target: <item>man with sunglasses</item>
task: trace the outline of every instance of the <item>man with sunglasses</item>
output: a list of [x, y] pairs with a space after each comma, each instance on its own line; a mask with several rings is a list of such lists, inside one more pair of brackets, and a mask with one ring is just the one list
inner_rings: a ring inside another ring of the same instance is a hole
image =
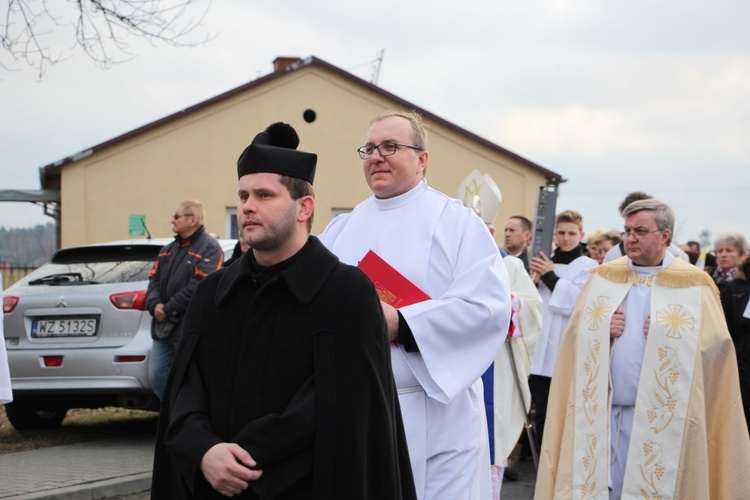
[[[391, 343], [392, 365], [399, 396], [417, 493], [421, 500], [444, 498], [453, 500], [490, 498], [488, 437], [481, 378], [503, 343], [510, 319], [510, 294], [507, 273], [495, 243], [482, 220], [462, 203], [428, 187], [424, 177], [428, 159], [426, 130], [418, 114], [389, 111], [373, 119], [363, 147], [358, 149], [366, 181], [374, 194], [349, 213], [335, 217], [321, 237], [322, 242], [345, 263], [356, 265], [371, 251], [384, 261], [370, 276], [379, 288]], [[425, 294], [422, 301], [398, 306], [400, 287], [391, 289], [379, 270], [391, 269]]]
[[150, 275], [146, 301], [147, 308], [153, 317], [151, 330], [153, 341], [152, 348], [149, 358], [149, 377], [153, 390], [161, 401], [163, 396], [168, 373], [180, 338], [180, 324], [197, 285], [207, 274], [220, 268], [223, 261], [223, 252], [217, 240], [204, 230], [204, 208], [201, 202], [194, 200], [187, 200], [178, 204], [172, 217], [172, 229], [175, 234], [175, 240], [161, 249]]
[[631, 202], [622, 212], [625, 219], [624, 242], [626, 256], [597, 267], [582, 292], [560, 345], [550, 391], [547, 424], [535, 491], [536, 499], [586, 497], [593, 498], [745, 498], [750, 486], [750, 437], [745, 430], [734, 348], [723, 316], [716, 287], [706, 273], [667, 252], [674, 228], [674, 214], [669, 206], [654, 198]]

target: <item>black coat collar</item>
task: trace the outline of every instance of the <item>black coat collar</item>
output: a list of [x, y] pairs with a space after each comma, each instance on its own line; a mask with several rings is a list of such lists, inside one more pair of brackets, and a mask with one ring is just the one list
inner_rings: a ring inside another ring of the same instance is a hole
[[205, 233], [205, 225], [200, 225], [189, 237], [183, 238], [179, 235], [175, 235], [174, 238], [177, 244], [182, 247], [187, 246], [194, 242]]
[[[290, 266], [279, 273], [278, 278], [285, 280], [292, 295], [302, 304], [309, 304], [318, 292], [338, 263], [338, 258], [325, 248], [316, 237], [310, 236], [306, 245], [293, 257], [294, 261]], [[216, 297], [217, 306], [225, 301], [235, 292], [235, 288], [252, 281], [251, 248], [242, 257], [239, 261], [226, 269], [219, 282]]]

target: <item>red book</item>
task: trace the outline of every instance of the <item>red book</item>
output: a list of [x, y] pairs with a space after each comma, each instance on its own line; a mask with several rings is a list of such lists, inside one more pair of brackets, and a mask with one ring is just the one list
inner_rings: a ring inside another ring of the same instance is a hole
[[370, 250], [359, 263], [358, 266], [373, 282], [382, 301], [396, 308], [402, 307], [430, 299], [430, 297], [374, 252]]

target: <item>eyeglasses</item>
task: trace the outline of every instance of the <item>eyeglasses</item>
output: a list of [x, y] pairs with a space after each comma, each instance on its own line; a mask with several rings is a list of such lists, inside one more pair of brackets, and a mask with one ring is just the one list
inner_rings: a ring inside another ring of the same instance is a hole
[[187, 213], [185, 214], [179, 214], [175, 213], [172, 217], [173, 220], [177, 220], [182, 217], [191, 217], [194, 215], [192, 214]]
[[643, 238], [647, 236], [648, 234], [656, 232], [663, 231], [662, 229], [650, 230], [643, 228], [632, 228], [634, 229], [625, 228], [625, 230], [620, 233], [621, 237], [624, 239], [631, 235], [637, 239]]
[[360, 147], [357, 151], [361, 159], [370, 159], [376, 149], [380, 155], [384, 157], [394, 155], [400, 146], [418, 151], [421, 151], [423, 148], [416, 146], [390, 142], [386, 142], [378, 145], [367, 145]]

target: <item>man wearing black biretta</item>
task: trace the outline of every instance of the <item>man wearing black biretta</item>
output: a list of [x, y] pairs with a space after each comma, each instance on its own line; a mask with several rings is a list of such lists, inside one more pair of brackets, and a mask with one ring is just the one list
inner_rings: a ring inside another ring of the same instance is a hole
[[262, 132], [256, 135], [251, 144], [243, 152], [237, 161], [238, 178], [248, 174], [263, 172], [274, 173], [304, 179], [312, 184], [316, 169], [317, 155], [297, 150], [299, 143], [299, 138], [294, 128], [284, 122], [278, 122], [271, 125]]
[[417, 500], [391, 366], [387, 330], [378, 295], [372, 282], [358, 268], [343, 264], [310, 233], [315, 201], [312, 189], [317, 155], [297, 150], [299, 138], [290, 124], [276, 123], [257, 135], [238, 160], [238, 227], [250, 248], [237, 263], [209, 274], [199, 283], [184, 319], [182, 342], [174, 362], [160, 415], [152, 480], [151, 498], [283, 498], [287, 500]]

